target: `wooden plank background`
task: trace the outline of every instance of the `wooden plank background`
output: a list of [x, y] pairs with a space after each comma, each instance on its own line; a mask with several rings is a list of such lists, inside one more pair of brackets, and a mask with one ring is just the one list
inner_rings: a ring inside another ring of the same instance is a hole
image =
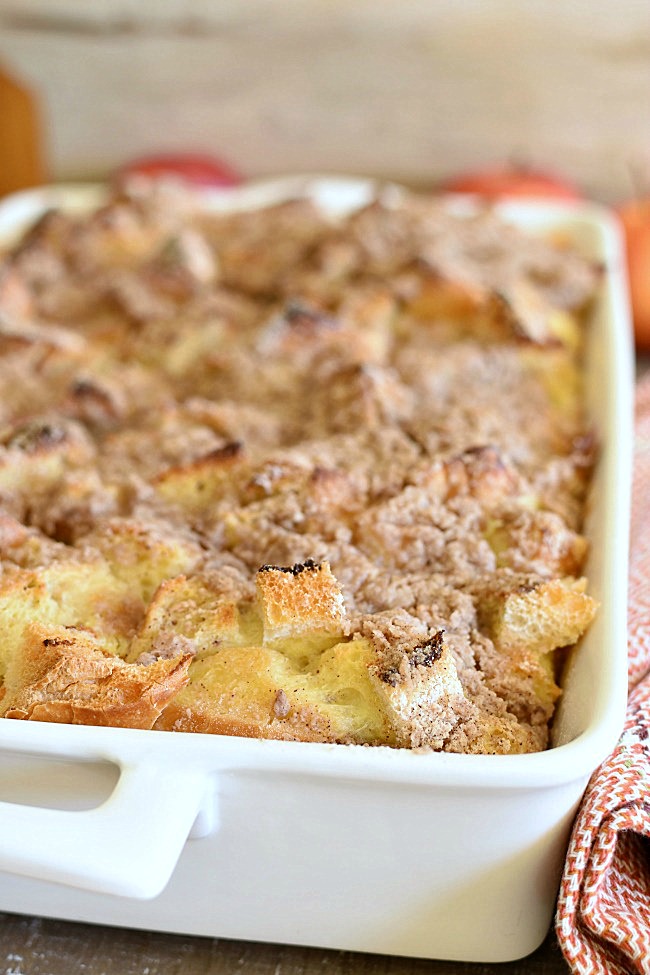
[[567, 173], [598, 199], [612, 200], [632, 194], [634, 178], [650, 185], [650, 2], [644, 0], [421, 0], [52, 0], [0, 0], [0, 60], [32, 85], [46, 109], [48, 150], [55, 178], [97, 176], [136, 153], [169, 149], [220, 150], [249, 175], [310, 170], [376, 174], [424, 184], [461, 168], [508, 157]]

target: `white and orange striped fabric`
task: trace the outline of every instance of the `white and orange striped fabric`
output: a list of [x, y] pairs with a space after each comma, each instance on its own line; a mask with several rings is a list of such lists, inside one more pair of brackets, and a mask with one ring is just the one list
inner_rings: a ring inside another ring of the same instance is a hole
[[556, 934], [565, 957], [575, 975], [650, 975], [650, 374], [638, 384], [636, 396], [636, 434], [631, 536], [628, 646], [630, 692], [624, 732], [614, 752], [593, 775], [575, 821], [563, 874], [556, 919]]

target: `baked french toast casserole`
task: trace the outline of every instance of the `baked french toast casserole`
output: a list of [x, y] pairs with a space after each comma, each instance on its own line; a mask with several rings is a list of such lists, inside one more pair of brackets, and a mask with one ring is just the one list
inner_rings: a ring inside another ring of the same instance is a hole
[[376, 745], [470, 753], [521, 753], [547, 748], [562, 660], [588, 627], [597, 608], [583, 575], [587, 548], [582, 519], [597, 443], [584, 407], [582, 376], [584, 336], [600, 272], [563, 241], [525, 235], [486, 207], [456, 213], [436, 197], [387, 190], [347, 216], [334, 218], [306, 196], [255, 209], [217, 211], [181, 188], [135, 180], [116, 189], [91, 213], [48, 211], [4, 253], [0, 270], [0, 664], [2, 717], [305, 741]]

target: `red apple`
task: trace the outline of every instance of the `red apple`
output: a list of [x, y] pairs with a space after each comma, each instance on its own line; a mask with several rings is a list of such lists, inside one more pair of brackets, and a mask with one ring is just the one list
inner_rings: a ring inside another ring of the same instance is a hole
[[195, 186], [204, 187], [226, 187], [239, 185], [244, 179], [231, 165], [220, 158], [208, 155], [181, 153], [168, 153], [141, 157], [133, 160], [120, 167], [115, 175], [117, 180], [120, 181], [134, 175], [141, 175], [151, 179], [172, 177]]
[[581, 199], [582, 195], [577, 187], [562, 177], [521, 165], [504, 164], [462, 173], [443, 182], [441, 189], [447, 192], [476, 194], [490, 199], [505, 198], [537, 198], [573, 201]]
[[650, 196], [628, 201], [620, 205], [617, 210], [624, 231], [635, 340], [638, 349], [650, 352]]

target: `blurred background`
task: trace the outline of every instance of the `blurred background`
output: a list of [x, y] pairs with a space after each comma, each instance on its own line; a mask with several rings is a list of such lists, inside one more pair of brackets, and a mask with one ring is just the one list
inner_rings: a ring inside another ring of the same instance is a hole
[[103, 177], [133, 156], [171, 150], [217, 153], [249, 177], [293, 171], [347, 172], [386, 176], [425, 187], [465, 169], [508, 160], [559, 173], [577, 183], [587, 195], [609, 202], [631, 196], [641, 182], [650, 187], [650, 3], [646, 0], [566, 0], [562, 4], [541, 0], [131, 0], [0, 0], [0, 64], [6, 76], [28, 87], [36, 98], [45, 178], [63, 180]]

